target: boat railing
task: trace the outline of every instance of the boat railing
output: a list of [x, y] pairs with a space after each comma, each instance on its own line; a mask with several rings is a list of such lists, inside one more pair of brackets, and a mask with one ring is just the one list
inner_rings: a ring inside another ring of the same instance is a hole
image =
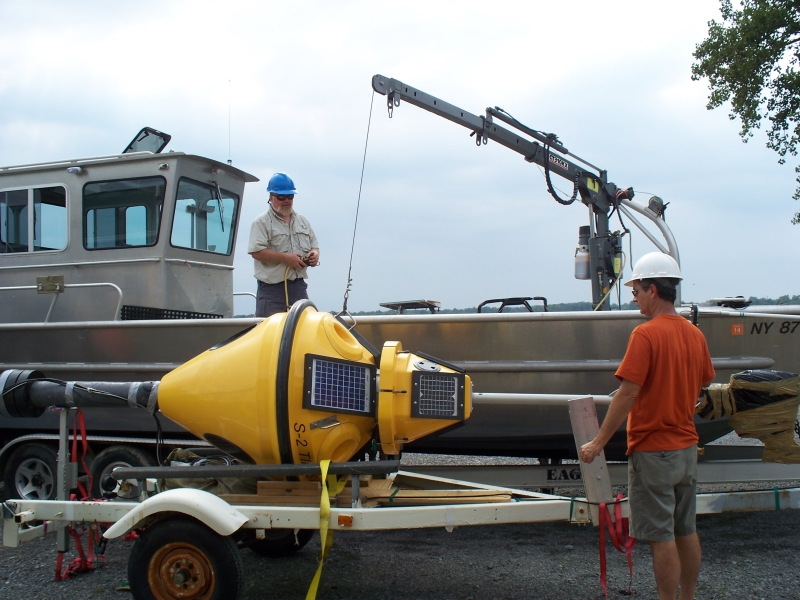
[[77, 288], [108, 287], [113, 288], [118, 294], [118, 300], [112, 320], [115, 321], [119, 320], [121, 309], [123, 302], [123, 293], [120, 287], [112, 283], [104, 282], [89, 283], [67, 284], [60, 282], [41, 282], [34, 285], [0, 287], [0, 291], [36, 290], [39, 293], [53, 293], [53, 298], [43, 322], [48, 323], [58, 298], [67, 288]]
[[257, 301], [257, 297], [255, 293], [251, 292], [234, 292], [233, 295], [234, 297], [239, 296], [250, 296], [256, 301]]
[[252, 292], [235, 292], [234, 291], [233, 296], [237, 296], [248, 295], [256, 299], [256, 294]]

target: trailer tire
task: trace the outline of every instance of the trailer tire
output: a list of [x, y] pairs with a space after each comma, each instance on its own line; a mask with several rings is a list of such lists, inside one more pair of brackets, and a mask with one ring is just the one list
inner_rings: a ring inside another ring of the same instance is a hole
[[49, 446], [38, 443], [26, 443], [15, 450], [10, 456], [6, 465], [4, 480], [6, 498], [21, 498], [33, 500], [52, 500], [56, 498], [57, 492], [57, 453]]
[[171, 517], [158, 522], [144, 531], [132, 549], [128, 563], [128, 580], [133, 597], [137, 600], [164, 600], [178, 598], [185, 600], [208, 600], [239, 599], [243, 588], [242, 579], [243, 569], [237, 546], [231, 537], [220, 535], [198, 521], [184, 517]]
[[137, 500], [139, 495], [138, 482], [129, 482], [125, 490], [120, 490], [121, 484], [110, 479], [108, 484], [112, 489], [103, 490], [103, 482], [110, 478], [113, 470], [119, 467], [150, 467], [155, 466], [155, 461], [149, 454], [133, 446], [121, 445], [115, 445], [107, 448], [98, 453], [92, 462], [91, 469], [92, 481], [91, 496], [96, 499], [103, 496], [104, 491], [115, 492], [121, 500]]
[[313, 537], [315, 530], [307, 529], [302, 529], [298, 530], [296, 536], [294, 530], [290, 529], [265, 529], [265, 539], [258, 539], [254, 537], [255, 533], [253, 529], [248, 529], [244, 544], [247, 547], [255, 553], [265, 557], [278, 558], [289, 556], [297, 552], [305, 546]]

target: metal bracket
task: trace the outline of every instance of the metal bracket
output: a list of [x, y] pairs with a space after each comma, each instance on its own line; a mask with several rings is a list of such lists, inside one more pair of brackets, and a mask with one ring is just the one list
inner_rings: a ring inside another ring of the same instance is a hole
[[326, 418], [316, 421], [315, 421], [310, 424], [310, 429], [328, 429], [332, 428], [341, 424], [336, 415], [333, 415]]
[[54, 276], [42, 276], [36, 277], [36, 284], [37, 294], [46, 294], [50, 293], [59, 294], [65, 291], [64, 275], [56, 275]]

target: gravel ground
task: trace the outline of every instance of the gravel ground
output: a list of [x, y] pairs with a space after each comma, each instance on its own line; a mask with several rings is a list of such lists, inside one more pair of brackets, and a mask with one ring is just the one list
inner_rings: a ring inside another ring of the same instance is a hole
[[[598, 530], [592, 527], [553, 523], [544, 524], [459, 528], [448, 534], [444, 529], [383, 532], [336, 532], [332, 555], [324, 570], [318, 594], [319, 600], [338, 599], [376, 600], [421, 598], [452, 599], [599, 599], [603, 597], [599, 582]], [[703, 544], [704, 558], [697, 599], [800, 598], [800, 511], [778, 511], [698, 516], [698, 530]], [[114, 541], [108, 543], [105, 567], [56, 584], [53, 576], [56, 556], [54, 536], [46, 536], [15, 549], [0, 548], [0, 598], [39, 599], [129, 598], [131, 593], [115, 589], [127, 580], [127, 557], [134, 542]], [[315, 571], [319, 544], [317, 536], [294, 557], [269, 560], [244, 549], [241, 554], [246, 577], [244, 599], [303, 599]], [[657, 598], [647, 544], [638, 544], [633, 554], [634, 571], [633, 596], [640, 598]], [[627, 562], [609, 544], [608, 559], [609, 597], [618, 597], [628, 586]], [[475, 457], [429, 457], [409, 454], [404, 462], [413, 463], [476, 461]], [[800, 482], [775, 482], [780, 487], [797, 487]], [[507, 459], [484, 459], [488, 462], [506, 463]], [[580, 489], [560, 491], [582, 495]]]

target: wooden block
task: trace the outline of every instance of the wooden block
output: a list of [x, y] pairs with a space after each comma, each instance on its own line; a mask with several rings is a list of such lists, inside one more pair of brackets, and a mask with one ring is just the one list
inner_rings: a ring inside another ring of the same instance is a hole
[[[363, 478], [360, 478], [360, 500], [363, 507], [375, 506], [378, 504], [370, 501], [372, 495], [388, 494], [393, 482], [387, 479], [373, 479], [371, 475], [366, 477], [370, 478], [365, 482]], [[348, 484], [337, 497], [337, 504], [341, 507], [348, 507], [352, 506], [352, 486]]]
[[[603, 502], [609, 503], [614, 500], [604, 451], [590, 464], [580, 461], [580, 466], [587, 500], [591, 503], [589, 507], [593, 525], [597, 526], [599, 522], [599, 508], [598, 503]], [[589, 396], [568, 400], [569, 411], [576, 447], [579, 454], [581, 446], [587, 443], [596, 437], [599, 431], [598, 419], [593, 398]], [[613, 521], [613, 510], [610, 517]]]
[[372, 480], [366, 489], [369, 490], [387, 490], [393, 487], [393, 482], [388, 479], [384, 479], [380, 480]]

